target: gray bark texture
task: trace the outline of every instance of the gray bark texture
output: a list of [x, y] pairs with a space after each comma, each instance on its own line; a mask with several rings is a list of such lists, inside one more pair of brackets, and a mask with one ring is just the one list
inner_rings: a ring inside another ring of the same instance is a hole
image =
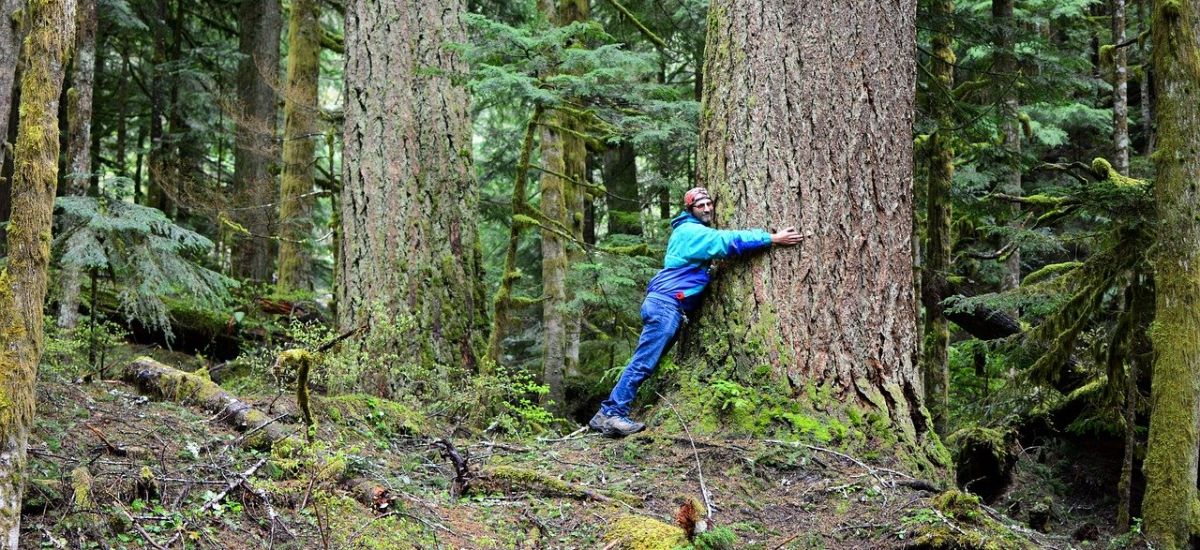
[[344, 131], [343, 191], [340, 203], [344, 231], [343, 260], [338, 267], [338, 316], [341, 327], [352, 328], [366, 321], [385, 321], [375, 316], [411, 316], [415, 325], [410, 335], [389, 345], [403, 357], [428, 365], [474, 367], [486, 337], [486, 314], [476, 220], [478, 194], [473, 178], [467, 91], [450, 77], [466, 72], [465, 60], [448, 46], [466, 41], [462, 0], [440, 3], [405, 0], [393, 3], [358, 0], [346, 5], [346, 107]]
[[262, 282], [270, 281], [272, 269], [271, 241], [268, 237], [273, 234], [277, 188], [270, 166], [280, 151], [275, 144], [277, 109], [277, 95], [272, 87], [277, 83], [280, 60], [279, 46], [282, 23], [279, 0], [243, 0], [239, 11], [239, 51], [242, 56], [236, 78], [237, 102], [234, 107], [235, 139], [234, 189], [239, 209], [235, 218], [251, 235], [237, 235], [233, 271], [236, 276]]
[[10, 111], [13, 101], [16, 70], [19, 56], [20, 42], [19, 22], [15, 16], [24, 4], [24, 0], [0, 0], [0, 168], [4, 165], [8, 149], [2, 146], [8, 140], [9, 130]]
[[[74, 55], [71, 88], [68, 92], [68, 132], [67, 169], [65, 190], [67, 195], [83, 196], [87, 193], [91, 169], [91, 128], [93, 93], [95, 80], [97, 19], [96, 0], [79, 0], [76, 21], [75, 51]], [[63, 269], [62, 278], [62, 294], [59, 305], [58, 326], [73, 329], [77, 323], [82, 274], [77, 268]]]
[[[726, 262], [717, 276], [694, 335], [684, 339], [685, 353], [696, 354], [711, 368], [734, 368], [733, 374], [762, 373], [789, 386], [795, 397], [804, 395], [804, 387], [829, 388], [834, 407], [866, 407], [888, 417], [899, 440], [917, 449], [930, 424], [923, 414], [921, 374], [913, 358], [918, 339], [911, 248], [912, 223], [915, 1], [852, 3], [834, 1], [766, 0], [755, 2], [715, 0], [710, 7], [700, 137], [700, 179], [715, 196], [718, 223], [730, 228], [794, 226], [811, 236], [796, 248], [778, 248], [748, 261]], [[694, 342], [704, 349], [685, 349]]]

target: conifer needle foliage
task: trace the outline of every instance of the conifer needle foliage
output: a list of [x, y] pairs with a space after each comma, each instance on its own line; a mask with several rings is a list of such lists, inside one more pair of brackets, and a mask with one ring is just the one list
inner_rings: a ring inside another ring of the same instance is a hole
[[85, 197], [71, 196], [56, 199], [59, 228], [52, 246], [58, 255], [60, 268], [92, 273], [115, 282], [118, 310], [130, 320], [135, 320], [150, 329], [159, 331], [169, 340], [173, 338], [169, 310], [165, 298], [185, 299], [199, 308], [214, 310], [222, 308], [229, 297], [229, 291], [237, 282], [205, 267], [200, 260], [214, 248], [213, 242], [204, 236], [175, 224], [160, 210], [106, 197]]

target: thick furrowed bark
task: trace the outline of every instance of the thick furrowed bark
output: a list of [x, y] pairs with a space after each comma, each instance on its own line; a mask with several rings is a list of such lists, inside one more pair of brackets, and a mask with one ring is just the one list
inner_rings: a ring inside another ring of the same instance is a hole
[[911, 254], [912, 204], [912, 140], [915, 2], [858, 4], [773, 0], [753, 3], [716, 1], [710, 9], [701, 127], [701, 176], [715, 196], [718, 220], [728, 227], [779, 227], [793, 224], [813, 235], [796, 248], [777, 250], [748, 262], [731, 262], [715, 284], [698, 332], [711, 368], [731, 364], [745, 373], [768, 367], [774, 377], [788, 380], [794, 392], [806, 387], [828, 388], [834, 402], [877, 410], [892, 422], [901, 440], [917, 446], [928, 425], [923, 415], [921, 376], [912, 359], [917, 342]]
[[397, 317], [411, 317], [414, 333], [387, 344], [387, 348], [430, 368], [474, 370], [486, 338], [486, 306], [482, 289], [481, 258], [476, 224], [478, 192], [473, 180], [467, 93], [450, 76], [466, 73], [465, 61], [451, 45], [466, 42], [465, 27], [459, 16], [466, 11], [465, 2], [438, 3], [409, 0], [394, 3], [359, 0], [346, 5], [346, 119], [344, 127], [343, 189], [340, 203], [343, 232], [342, 260], [338, 266], [338, 323], [345, 328], [357, 327], [365, 319], [386, 323]]

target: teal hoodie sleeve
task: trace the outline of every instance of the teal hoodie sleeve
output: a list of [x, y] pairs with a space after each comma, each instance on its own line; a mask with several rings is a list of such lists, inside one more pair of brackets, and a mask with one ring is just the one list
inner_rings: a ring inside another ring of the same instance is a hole
[[[668, 246], [667, 267], [678, 267], [689, 262], [705, 261], [739, 255], [770, 246], [771, 238], [769, 233], [761, 229], [747, 230], [718, 230], [696, 223], [682, 225], [676, 229], [677, 234], [672, 236]], [[680, 265], [670, 265], [676, 262]]]

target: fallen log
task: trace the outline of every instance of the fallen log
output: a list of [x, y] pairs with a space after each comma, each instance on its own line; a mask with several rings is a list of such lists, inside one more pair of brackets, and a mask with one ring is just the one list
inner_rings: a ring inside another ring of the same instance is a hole
[[[198, 407], [215, 416], [242, 433], [241, 446], [267, 450], [279, 443], [276, 453], [281, 449], [289, 453], [303, 449], [305, 445], [302, 440], [292, 435], [296, 430], [284, 425], [229, 393], [208, 379], [176, 369], [147, 357], [140, 357], [127, 364], [123, 370], [122, 379], [143, 393], [184, 405]], [[387, 488], [372, 480], [340, 477], [335, 481], [362, 503], [381, 513], [395, 502], [395, 497]], [[242, 477], [248, 477], [252, 471]]]
[[155, 397], [201, 408], [242, 433], [241, 445], [257, 449], [270, 450], [275, 443], [288, 440], [287, 448], [298, 449], [303, 448], [303, 442], [292, 436], [295, 430], [279, 423], [274, 419], [237, 398], [206, 378], [176, 369], [147, 357], [140, 357], [125, 365], [122, 374], [122, 380], [138, 388], [141, 392]]

